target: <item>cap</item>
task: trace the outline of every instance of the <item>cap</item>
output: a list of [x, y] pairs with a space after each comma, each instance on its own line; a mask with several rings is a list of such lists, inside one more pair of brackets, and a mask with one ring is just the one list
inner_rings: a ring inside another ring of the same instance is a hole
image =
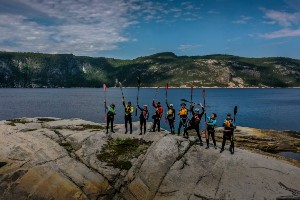
[[227, 116], [231, 116], [231, 113], [228, 113]]
[[145, 107], [147, 107], [147, 105], [142, 105]]
[[194, 110], [197, 112], [199, 112], [199, 109], [197, 108]]
[[186, 107], [186, 104], [184, 103], [179, 104], [181, 105], [185, 105]]
[[173, 107], [173, 104], [170, 104], [170, 107]]

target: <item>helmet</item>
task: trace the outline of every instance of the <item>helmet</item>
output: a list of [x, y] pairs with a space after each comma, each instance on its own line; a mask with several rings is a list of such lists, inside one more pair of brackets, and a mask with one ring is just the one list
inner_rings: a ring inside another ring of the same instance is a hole
[[147, 105], [142, 105], [145, 107], [147, 107]]
[[170, 107], [173, 107], [173, 104], [170, 104]]
[[231, 116], [231, 113], [228, 113], [227, 116]]

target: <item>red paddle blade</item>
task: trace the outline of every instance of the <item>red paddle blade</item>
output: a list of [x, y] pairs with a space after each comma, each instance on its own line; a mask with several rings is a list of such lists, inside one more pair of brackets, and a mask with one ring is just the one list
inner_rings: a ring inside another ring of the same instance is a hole
[[193, 86], [191, 86], [191, 94], [193, 94]]
[[203, 89], [202, 94], [203, 99], [207, 98], [206, 97], [206, 93], [205, 89]]
[[165, 87], [166, 92], [168, 89], [168, 82]]
[[105, 93], [107, 88], [106, 85], [106, 84], [103, 84], [103, 89]]

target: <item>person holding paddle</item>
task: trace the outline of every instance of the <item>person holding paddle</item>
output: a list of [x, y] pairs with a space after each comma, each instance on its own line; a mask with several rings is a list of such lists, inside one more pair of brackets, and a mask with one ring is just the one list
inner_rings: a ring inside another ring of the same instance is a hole
[[178, 136], [180, 135], [181, 127], [183, 126], [185, 128], [187, 127], [188, 119], [188, 108], [187, 110], [186, 105], [185, 103], [181, 103], [181, 108], [178, 113], [178, 114], [180, 118], [180, 120], [178, 130]]
[[188, 134], [188, 130], [192, 130], [192, 129], [196, 130], [196, 132], [200, 142], [200, 146], [204, 145], [203, 144], [203, 140], [202, 142], [201, 136], [199, 132], [200, 128], [200, 125], [201, 119], [205, 111], [205, 110], [201, 103], [202, 112], [199, 115], [199, 110], [197, 107], [194, 112], [194, 105], [196, 104], [192, 104], [191, 107], [191, 111], [193, 116], [189, 122], [189, 126], [184, 129], [184, 136], [187, 138], [189, 138]]
[[175, 128], [174, 124], [175, 120], [175, 110], [173, 104], [168, 104], [167, 99], [166, 100], [166, 105], [168, 109], [166, 116], [167, 119], [169, 123], [171, 134], [175, 134]]
[[125, 109], [125, 133], [126, 135], [128, 131], [127, 126], [128, 122], [130, 126], [130, 134], [132, 134], [132, 114], [134, 111], [133, 105], [132, 107], [130, 100], [126, 106], [124, 96], [122, 98], [122, 102]]
[[149, 112], [147, 106], [148, 105], [144, 105], [142, 109], [138, 104], [137, 106], [140, 111], [141, 111], [140, 115], [139, 119], [140, 117], [140, 134], [138, 135], [142, 135], [143, 125], [144, 127], [144, 135], [146, 132], [147, 121], [149, 117]]
[[207, 115], [206, 128], [206, 133], [205, 131], [206, 137], [206, 141], [207, 145], [206, 149], [210, 148], [209, 147], [209, 138], [211, 135], [213, 142], [215, 150], [216, 149], [217, 149], [215, 137], [215, 131], [216, 121], [217, 123], [216, 119], [217, 115], [216, 113], [212, 113], [211, 117], [208, 117]]
[[224, 121], [223, 125], [224, 129], [223, 136], [222, 147], [220, 151], [221, 154], [224, 150], [224, 148], [226, 141], [226, 140], [230, 140], [231, 141], [230, 150], [231, 154], [235, 153], [234, 152], [234, 149], [233, 134], [235, 126], [235, 122], [234, 121], [231, 117], [231, 114], [229, 113], [228, 112], [227, 117]]
[[110, 107], [106, 106], [106, 99], [104, 102], [105, 106], [108, 111], [106, 115], [107, 120], [106, 133], [107, 134], [108, 134], [109, 124], [111, 125], [111, 132], [114, 133], [115, 133], [113, 129], [114, 116], [116, 115], [115, 110], [115, 105], [113, 103], [109, 106]]
[[154, 98], [153, 101], [152, 105], [155, 109], [155, 112], [153, 116], [152, 117], [154, 120], [153, 127], [153, 131], [154, 133], [156, 129], [156, 125], [158, 128], [158, 132], [160, 132], [160, 121], [162, 117], [163, 113], [163, 108], [160, 103], [160, 102], [155, 103], [155, 102]]

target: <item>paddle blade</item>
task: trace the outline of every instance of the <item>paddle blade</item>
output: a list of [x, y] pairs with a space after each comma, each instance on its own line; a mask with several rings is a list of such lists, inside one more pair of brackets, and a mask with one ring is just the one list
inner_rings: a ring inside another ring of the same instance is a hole
[[205, 89], [203, 89], [202, 94], [203, 99], [207, 98], [206, 97], [206, 93]]
[[106, 85], [106, 84], [103, 84], [103, 89], [105, 93], [107, 88]]
[[190, 102], [188, 100], [184, 99], [180, 99], [180, 101], [186, 102]]
[[122, 85], [120, 81], [119, 83], [119, 87], [123, 88], [122, 87]]
[[168, 91], [168, 82], [165, 87], [165, 90]]
[[235, 106], [234, 111], [234, 115], [236, 115], [238, 110], [238, 106]]

